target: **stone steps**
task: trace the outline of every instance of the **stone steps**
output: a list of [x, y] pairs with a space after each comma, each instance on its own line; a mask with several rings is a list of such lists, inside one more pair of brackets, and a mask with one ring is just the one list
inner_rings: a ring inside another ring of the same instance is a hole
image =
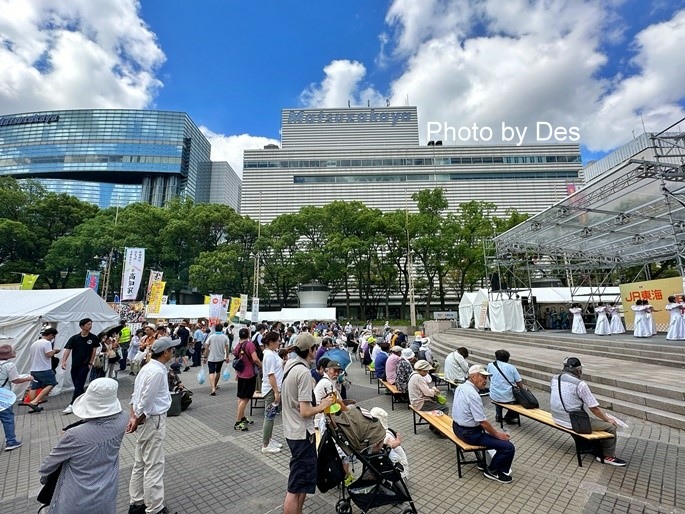
[[464, 336], [471, 338], [490, 340], [494, 338], [503, 343], [511, 343], [555, 350], [562, 350], [575, 353], [581, 352], [587, 355], [598, 356], [678, 368], [685, 368], [685, 347], [679, 346], [654, 345], [645, 343], [618, 341], [605, 341], [604, 338], [585, 341], [570, 338], [558, 337], [556, 335], [527, 337], [525, 333], [521, 334], [513, 333], [494, 333], [487, 331], [481, 331], [458, 329], [450, 329], [446, 333], [459, 337]]
[[[584, 377], [591, 386], [593, 393], [603, 408], [676, 428], [685, 429], [685, 386], [679, 381], [670, 380], [663, 383], [652, 381], [647, 383], [637, 378], [632, 378], [628, 371], [622, 374], [618, 355], [612, 355], [608, 368], [612, 373], [606, 373], [607, 366], [604, 361], [593, 366], [584, 366]], [[518, 347], [521, 351], [517, 351], [518, 342], [503, 341], [499, 334], [492, 334], [489, 340], [484, 337], [472, 338], [468, 341], [451, 333], [431, 335], [433, 354], [443, 359], [447, 353], [462, 345], [469, 349], [469, 362], [486, 364], [494, 359], [494, 350], [505, 347], [513, 354], [510, 362], [516, 366], [524, 380], [531, 387], [548, 393], [552, 376], [559, 373], [563, 359], [567, 355], [566, 350], [536, 348], [525, 345]], [[570, 350], [585, 363], [592, 362], [592, 357], [579, 350]], [[627, 370], [635, 369], [635, 365], [632, 361], [622, 360]], [[669, 373], [675, 372], [674, 368], [668, 368]]]

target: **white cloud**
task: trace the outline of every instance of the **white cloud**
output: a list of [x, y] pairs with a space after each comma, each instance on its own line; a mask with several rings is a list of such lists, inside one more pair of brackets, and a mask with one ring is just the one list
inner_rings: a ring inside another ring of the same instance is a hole
[[165, 57], [154, 35], [139, 16], [140, 4], [135, 0], [71, 0], [67, 2], [56, 2], [48, 0], [0, 0], [0, 11], [6, 14], [0, 18], [0, 92], [0, 112], [6, 113], [56, 109], [93, 108], [143, 108], [149, 105], [162, 84], [155, 76], [156, 69], [164, 62]]
[[275, 144], [280, 146], [280, 141], [260, 136], [252, 136], [248, 134], [234, 135], [229, 136], [215, 133], [203, 125], [200, 129], [210, 142], [212, 148], [211, 155], [212, 161], [227, 161], [238, 175], [242, 179], [243, 163], [243, 150], [250, 149], [261, 149], [268, 144]]
[[[380, 50], [375, 63], [383, 68], [392, 60], [401, 67], [388, 92], [380, 92], [364, 82], [366, 69], [362, 63], [343, 60], [333, 61], [324, 68], [325, 78], [320, 84], [312, 84], [302, 94], [303, 104], [312, 107], [342, 107], [351, 99], [357, 105], [366, 105], [365, 98], [371, 98], [374, 105], [382, 105], [386, 94], [395, 106], [408, 102], [419, 107], [421, 138], [426, 141], [426, 124], [430, 121], [444, 122], [455, 127], [478, 125], [493, 127], [493, 143], [501, 143], [501, 122], [511, 126], [528, 127], [526, 142], [536, 141], [536, 123], [540, 121], [567, 128], [580, 127], [581, 143], [593, 151], [607, 151], [628, 141], [634, 132], [641, 133], [643, 118], [647, 130], [659, 130], [685, 116], [685, 54], [681, 51], [685, 37], [685, 9], [673, 14], [671, 19], [645, 28], [631, 41], [626, 38], [626, 24], [621, 15], [623, 0], [421, 0], [393, 0], [386, 14], [387, 29], [379, 35]], [[613, 76], [605, 76], [607, 63], [621, 70]], [[626, 59], [626, 47], [630, 67], [610, 59]]]
[[356, 61], [342, 60], [334, 60], [324, 68], [325, 79], [319, 84], [311, 84], [300, 94], [300, 100], [306, 107], [342, 107], [347, 106], [349, 101], [351, 106], [368, 105], [381, 105], [385, 98], [370, 85], [360, 89], [363, 85], [362, 81], [367, 72], [364, 65]]

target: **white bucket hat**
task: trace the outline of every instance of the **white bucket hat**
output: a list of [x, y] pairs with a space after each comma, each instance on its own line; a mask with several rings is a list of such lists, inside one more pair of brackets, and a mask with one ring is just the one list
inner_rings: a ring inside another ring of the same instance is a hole
[[99, 378], [92, 381], [85, 392], [74, 401], [72, 406], [73, 412], [77, 417], [84, 419], [99, 418], [113, 415], [119, 413], [122, 409], [121, 404], [117, 396], [118, 388], [118, 384], [116, 380], [109, 378]]
[[388, 412], [383, 409], [379, 407], [375, 407], [370, 410], [370, 414], [381, 422], [381, 424], [386, 430], [388, 427]]

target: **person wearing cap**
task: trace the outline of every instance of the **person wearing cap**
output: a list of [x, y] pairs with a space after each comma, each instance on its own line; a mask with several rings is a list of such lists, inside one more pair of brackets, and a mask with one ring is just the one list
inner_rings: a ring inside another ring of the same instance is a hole
[[376, 339], [373, 337], [369, 337], [366, 342], [366, 346], [363, 351], [363, 355], [362, 362], [363, 365], [368, 365], [372, 363], [373, 359], [372, 354], [376, 346]]
[[374, 360], [374, 365], [375, 377], [380, 380], [380, 379], [385, 380], [386, 378], [386, 364], [389, 356], [388, 353], [390, 347], [389, 343], [383, 342], [378, 345], [379, 347], [379, 351], [376, 356]]
[[43, 461], [38, 471], [44, 484], [50, 474], [62, 466], [49, 510], [50, 514], [92, 513], [116, 514], [119, 476], [119, 451], [127, 426], [128, 417], [117, 396], [118, 384], [116, 380], [109, 378], [98, 378], [91, 382], [86, 392], [78, 397], [72, 404], [73, 413], [83, 421], [65, 428], [63, 434], [48, 456]]
[[[617, 421], [612, 417], [607, 416], [599, 406], [599, 402], [595, 398], [586, 382], [582, 380], [582, 365], [579, 359], [575, 357], [568, 357], [564, 362], [562, 373], [553, 376], [550, 383], [551, 387], [551, 396], [550, 401], [552, 417], [555, 423], [567, 428], [572, 428], [568, 411], [580, 411], [585, 404], [597, 419], [590, 417], [592, 429], [605, 431], [615, 436], [610, 439], [601, 439], [600, 442], [604, 456], [603, 463], [619, 467], [628, 465], [625, 460], [616, 457], [616, 449], [617, 437], [616, 433]], [[602, 462], [601, 456], [596, 456], [597, 461]], [[563, 395], [563, 403], [559, 395]]]
[[390, 353], [386, 362], [385, 367], [386, 381], [391, 384], [395, 384], [397, 377], [397, 366], [401, 358], [402, 347], [397, 345], [390, 348]]
[[[507, 350], [497, 350], [495, 353], [495, 361], [488, 364], [487, 371], [491, 374], [490, 383], [490, 397], [493, 402], [514, 404], [516, 402], [513, 393], [511, 384], [515, 384], [519, 388], [523, 387], [523, 381], [515, 365], [509, 364], [510, 354]], [[509, 409], [502, 419], [502, 407], [496, 404], [496, 422], [504, 421], [508, 424], [519, 424], [519, 414]]]
[[284, 503], [283, 514], [301, 514], [306, 497], [306, 495], [315, 493], [317, 473], [317, 456], [315, 444], [315, 435], [314, 416], [332, 405], [333, 401], [332, 395], [324, 397], [319, 405], [312, 406], [313, 383], [310, 373], [310, 365], [314, 359], [318, 343], [310, 333], [304, 331], [298, 335], [294, 346], [295, 358], [288, 360], [285, 367], [281, 393], [282, 403], [283, 429], [291, 454], [289, 479]]
[[150, 347], [151, 359], [141, 370], [136, 377], [130, 406], [131, 410], [126, 433], [137, 433], [134, 462], [129, 485], [130, 502], [128, 514], [163, 514], [169, 512], [164, 505], [164, 442], [166, 430], [166, 414], [171, 405], [171, 397], [168, 385], [166, 364], [174, 357], [175, 343], [170, 337], [159, 337]]
[[420, 411], [429, 411], [438, 410], [448, 414], [448, 406], [438, 403], [437, 397], [441, 392], [434, 386], [432, 381], [427, 383], [426, 378], [434, 368], [433, 368], [430, 363], [424, 360], [417, 360], [414, 366], [415, 372], [409, 377], [408, 388], [409, 399], [411, 406]]
[[474, 365], [469, 368], [467, 381], [459, 386], [455, 391], [452, 410], [453, 422], [453, 431], [459, 438], [471, 445], [484, 446], [489, 449], [494, 449], [495, 453], [489, 466], [485, 466], [485, 463], [479, 463], [479, 469], [482, 469], [486, 478], [507, 484], [512, 482], [511, 467], [515, 452], [515, 446], [509, 441], [510, 437], [508, 433], [496, 429], [487, 419], [479, 391], [485, 387], [490, 374], [483, 365]]
[[402, 467], [401, 473], [402, 478], [407, 479], [409, 476], [409, 469], [407, 456], [405, 451], [401, 445], [402, 439], [400, 433], [388, 427], [388, 412], [379, 407], [375, 407], [370, 410], [370, 414], [379, 420], [386, 431], [386, 436], [384, 442], [390, 449], [389, 455], [388, 455], [393, 463], [399, 463]]
[[408, 385], [410, 377], [414, 371], [413, 365], [416, 361], [414, 352], [409, 348], [404, 348], [401, 353], [401, 359], [397, 364], [396, 380], [395, 385], [400, 392], [406, 395], [408, 389]]
[[[18, 384], [33, 381], [32, 375], [20, 375], [16, 367], [15, 363], [10, 360], [17, 356], [10, 344], [4, 344], [0, 346], [0, 388], [6, 389], [10, 391], [12, 384]], [[5, 451], [11, 451], [22, 446], [22, 442], [16, 439], [13, 404], [3, 409], [0, 405], [0, 422], [2, 422], [5, 438]]]

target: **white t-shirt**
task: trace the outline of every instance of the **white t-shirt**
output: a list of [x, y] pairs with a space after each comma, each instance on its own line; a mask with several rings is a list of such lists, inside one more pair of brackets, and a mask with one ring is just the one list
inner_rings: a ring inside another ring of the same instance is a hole
[[32, 359], [31, 371], [46, 371], [52, 369], [51, 358], [45, 354], [53, 350], [51, 342], [42, 338], [32, 344], [31, 349], [33, 360]]
[[2, 360], [0, 363], [0, 387], [4, 387], [5, 389], [12, 390], [12, 381], [20, 377], [15, 364], [11, 361], [7, 360]]
[[220, 332], [215, 332], [205, 340], [204, 345], [209, 347], [208, 362], [217, 362], [224, 361], [227, 356], [227, 348], [229, 344], [229, 337]]
[[264, 352], [263, 366], [262, 370], [263, 376], [261, 392], [265, 395], [272, 390], [271, 384], [267, 376], [274, 374], [277, 386], [280, 390], [283, 381], [284, 369], [283, 362], [277, 353], [269, 349], [265, 349]]

